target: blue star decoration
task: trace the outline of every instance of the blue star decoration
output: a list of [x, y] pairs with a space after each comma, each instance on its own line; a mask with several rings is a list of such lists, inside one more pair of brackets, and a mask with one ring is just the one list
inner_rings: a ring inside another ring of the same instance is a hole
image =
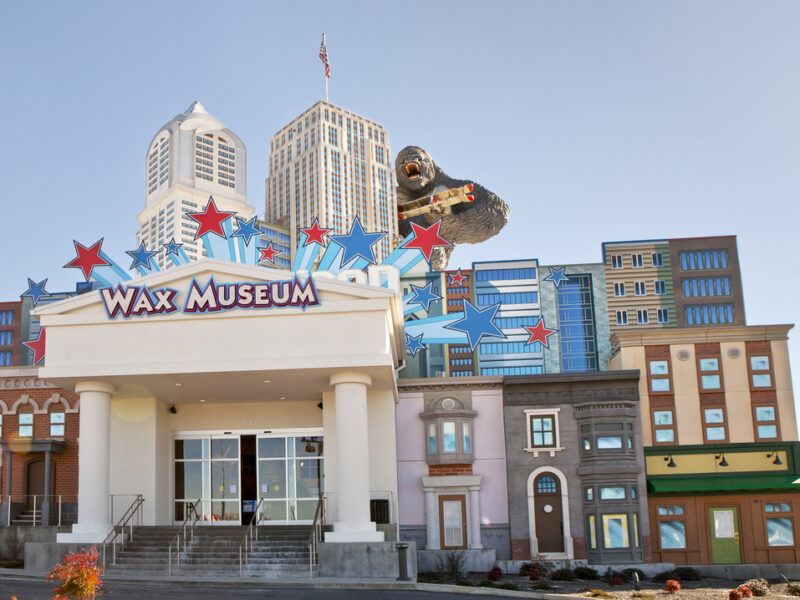
[[236, 221], [237, 230], [232, 233], [232, 237], [243, 237], [245, 245], [249, 245], [252, 237], [257, 236], [261, 233], [255, 225], [256, 217], [254, 217], [248, 221], [245, 220], [238, 217], [234, 217]]
[[471, 352], [475, 348], [484, 336], [498, 337], [502, 338], [506, 337], [498, 327], [493, 322], [494, 317], [500, 306], [499, 303], [482, 310], [479, 310], [465, 299], [464, 302], [464, 317], [460, 320], [445, 326], [445, 328], [466, 333]]
[[411, 354], [413, 358], [417, 351], [425, 349], [422, 339], [424, 334], [420, 334], [420, 335], [416, 337], [412, 337], [411, 335], [406, 333], [406, 348]]
[[423, 307], [426, 312], [429, 311], [429, 306], [432, 301], [441, 300], [442, 297], [434, 293], [432, 289], [433, 281], [426, 286], [422, 287], [418, 287], [412, 284], [411, 288], [415, 296], [409, 300], [409, 304], [416, 303]]
[[184, 245], [176, 243], [175, 239], [173, 236], [168, 243], [162, 244], [166, 252], [167, 258], [171, 254], [179, 255], [179, 250]]
[[154, 251], [150, 251], [146, 250], [144, 242], [141, 242], [137, 250], [125, 252], [134, 259], [129, 269], [133, 269], [140, 265], [146, 269], [150, 269], [150, 265], [152, 258], [158, 252]]
[[21, 295], [21, 297], [29, 296], [32, 300], [33, 306], [36, 306], [41, 297], [50, 295], [45, 289], [48, 280], [47, 278], [40, 282], [36, 283], [28, 277], [28, 290]]
[[360, 256], [372, 264], [376, 263], [372, 246], [385, 236], [387, 232], [365, 233], [361, 224], [358, 216], [356, 216], [347, 235], [340, 235], [330, 236], [330, 239], [336, 243], [344, 249], [344, 253], [341, 262], [342, 266], [346, 265], [354, 259]]
[[555, 287], [559, 287], [560, 283], [569, 279], [564, 273], [566, 267], [556, 268], [550, 267], [550, 273], [544, 280], [554, 282]]

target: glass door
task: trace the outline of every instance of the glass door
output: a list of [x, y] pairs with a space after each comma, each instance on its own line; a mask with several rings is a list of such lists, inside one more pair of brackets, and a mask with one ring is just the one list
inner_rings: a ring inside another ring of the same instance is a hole
[[257, 441], [258, 479], [259, 498], [263, 499], [260, 518], [261, 522], [288, 523], [313, 521], [322, 488], [323, 458], [323, 436], [283, 435], [260, 436]]
[[210, 484], [211, 514], [211, 521], [217, 523], [240, 524], [239, 455], [239, 437], [211, 438]]

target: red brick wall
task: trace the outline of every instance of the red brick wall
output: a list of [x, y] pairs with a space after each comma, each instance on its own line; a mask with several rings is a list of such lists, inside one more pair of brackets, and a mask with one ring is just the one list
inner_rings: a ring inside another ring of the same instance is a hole
[[642, 535], [642, 542], [643, 556], [644, 562], [652, 562], [653, 560], [652, 552], [651, 537], [648, 535]]
[[573, 542], [574, 556], [575, 559], [586, 559], [587, 557], [586, 541], [585, 538], [573, 538]]
[[429, 465], [429, 476], [447, 476], [468, 475], [472, 475], [472, 465], [468, 464], [463, 464], [459, 465]]
[[511, 556], [512, 560], [526, 560], [531, 558], [530, 549], [530, 540], [527, 538], [521, 538], [519, 539], [511, 539]]

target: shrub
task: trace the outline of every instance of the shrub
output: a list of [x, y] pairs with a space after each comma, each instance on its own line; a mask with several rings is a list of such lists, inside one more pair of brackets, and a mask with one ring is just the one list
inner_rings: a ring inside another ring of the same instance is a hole
[[555, 589], [546, 582], [542, 581], [538, 581], [532, 585], [532, 589], [541, 590], [552, 590]]
[[673, 594], [680, 590], [682, 586], [681, 586], [680, 582], [675, 579], [670, 579], [665, 582], [664, 590], [671, 594]]
[[561, 568], [553, 572], [550, 576], [551, 580], [570, 581], [576, 578], [575, 574], [572, 569], [568, 568]]
[[606, 591], [597, 589], [587, 589], [586, 591], [590, 597], [594, 598], [598, 598], [607, 599], [613, 598], [613, 595]]
[[502, 570], [499, 566], [495, 566], [487, 573], [487, 579], [490, 581], [499, 581], [502, 576]]
[[651, 579], [656, 582], [666, 582], [667, 580], [674, 579], [685, 581], [700, 581], [700, 573], [696, 569], [689, 567], [679, 567], [668, 571], [664, 571], [657, 574]]
[[453, 550], [445, 553], [437, 558], [437, 564], [436, 568], [438, 572], [443, 574], [452, 579], [459, 580], [463, 578], [466, 555], [463, 550]]
[[749, 598], [753, 596], [753, 593], [751, 589], [743, 584], [739, 586], [738, 586], [737, 590], [740, 592], [743, 598]]
[[535, 580], [546, 577], [552, 571], [553, 567], [551, 563], [538, 556], [533, 556], [531, 561], [523, 564], [520, 568], [519, 575], [528, 576], [531, 580]]
[[730, 590], [728, 596], [728, 600], [742, 600], [743, 595], [741, 591], [737, 588], [737, 589]]
[[746, 581], [741, 585], [750, 589], [755, 596], [766, 596], [769, 591], [769, 584], [767, 580], [762, 578], [757, 579], [751, 579]]
[[103, 568], [97, 566], [98, 552], [93, 545], [89, 550], [83, 549], [77, 554], [71, 553], [66, 555], [61, 563], [57, 564], [47, 575], [47, 579], [60, 583], [54, 590], [55, 594], [52, 600], [92, 600], [97, 597], [102, 583], [100, 578]]
[[488, 587], [492, 588], [496, 587], [495, 583], [487, 579], [483, 579], [485, 580], [480, 581], [477, 585], [481, 587]]
[[573, 570], [575, 577], [580, 579], [587, 580], [596, 580], [600, 577], [598, 571], [592, 568], [584, 566], [579, 566]]
[[790, 595], [800, 596], [800, 582], [788, 582], [786, 593]]

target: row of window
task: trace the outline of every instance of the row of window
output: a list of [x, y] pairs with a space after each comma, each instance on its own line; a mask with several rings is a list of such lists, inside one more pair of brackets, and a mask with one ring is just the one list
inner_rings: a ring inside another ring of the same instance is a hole
[[[666, 295], [666, 280], [654, 280], [653, 285], [654, 295]], [[647, 295], [647, 286], [645, 281], [634, 281], [634, 295], [639, 296]], [[626, 287], [624, 282], [614, 282], [614, 297], [622, 297], [626, 296]]]
[[[644, 256], [640, 253], [632, 253], [630, 256], [631, 266], [634, 268], [644, 268]], [[651, 267], [663, 267], [663, 254], [660, 252], [650, 253]], [[611, 255], [610, 258], [612, 269], [623, 269], [623, 255]]]
[[716, 278], [684, 279], [682, 281], [684, 297], [727, 296], [731, 295], [731, 287], [730, 278], [726, 277], [718, 277]]
[[487, 269], [475, 269], [475, 277], [477, 281], [493, 281], [506, 280], [533, 279], [537, 279], [537, 269], [534, 267], [526, 268]]
[[498, 303], [505, 304], [536, 304], [538, 301], [538, 292], [507, 292], [505, 293], [483, 293], [477, 294], [477, 302], [479, 306], [484, 306], [493, 305]]
[[719, 305], [699, 305], [685, 306], [685, 313], [686, 321], [688, 325], [734, 323], [734, 309], [732, 304], [721, 304]]
[[[34, 413], [18, 413], [18, 436], [21, 438], [29, 438], [33, 437]], [[65, 412], [49, 412], [50, 434], [51, 437], [63, 437], [65, 434]], [[3, 415], [0, 413], [0, 436], [2, 436]]]
[[12, 331], [0, 331], [0, 345], [8, 345], [12, 344], [12, 337], [13, 339]]
[[[646, 324], [650, 323], [650, 309], [636, 309], [636, 324]], [[669, 323], [669, 309], [665, 308], [656, 309], [656, 317], [658, 323]], [[628, 311], [624, 310], [618, 310], [616, 313], [616, 325], [625, 325], [629, 324], [628, 315]]]
[[14, 311], [7, 310], [5, 311], [0, 311], [0, 325], [13, 325]]
[[[703, 408], [703, 421], [705, 438], [707, 442], [727, 440], [726, 415], [724, 407]], [[754, 407], [756, 433], [758, 440], [774, 440], [778, 438], [777, 413], [775, 406], [766, 405]], [[656, 443], [672, 444], [676, 442], [674, 417], [672, 409], [653, 410], [654, 439]]]
[[713, 269], [728, 268], [728, 255], [726, 250], [712, 250], [710, 251], [698, 251], [680, 252], [680, 258], [681, 270], [692, 270]]
[[[701, 391], [717, 391], [722, 390], [720, 360], [717, 356], [698, 359], [699, 382]], [[754, 388], [772, 388], [772, 382], [769, 356], [749, 356], [751, 385]], [[648, 365], [651, 392], [671, 392], [669, 365], [669, 360], [650, 360]]]
[[[624, 486], [600, 486], [596, 496], [602, 501], [617, 501], [636, 500], [638, 496], [638, 492], [636, 486], [631, 486], [629, 489]], [[592, 485], [584, 489], [585, 502], [593, 502], [595, 498], [595, 489]]]

